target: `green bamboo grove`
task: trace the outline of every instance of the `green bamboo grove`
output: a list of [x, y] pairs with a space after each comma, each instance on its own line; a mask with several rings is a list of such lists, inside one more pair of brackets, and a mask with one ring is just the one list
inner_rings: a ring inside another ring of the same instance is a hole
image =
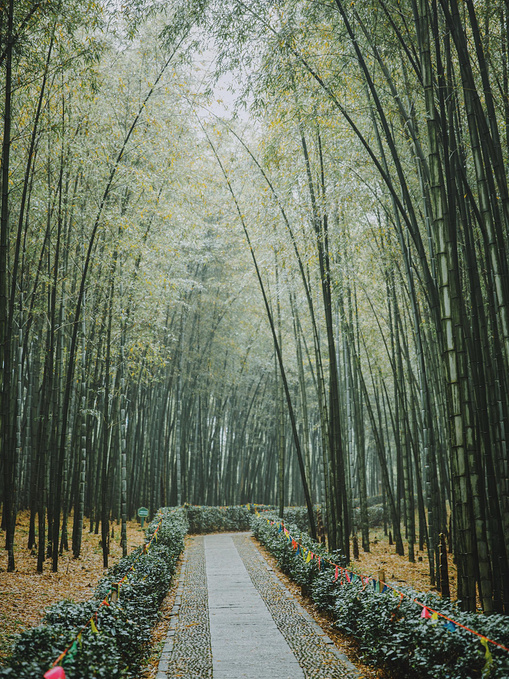
[[[440, 589], [439, 544], [444, 534], [458, 569], [457, 597], [465, 610], [504, 613], [509, 611], [509, 494], [506, 432], [509, 428], [509, 194], [507, 172], [509, 137], [509, 8], [500, 0], [376, 0], [348, 3], [341, 0], [131, 2], [120, 10], [107, 3], [9, 0], [0, 7], [1, 208], [0, 213], [0, 495], [8, 570], [15, 570], [16, 515], [30, 512], [29, 547], [38, 548], [38, 570], [56, 569], [64, 549], [79, 557], [83, 530], [100, 531], [106, 566], [111, 522], [125, 524], [142, 504], [154, 512], [159, 506], [262, 504], [308, 506], [311, 534], [325, 526], [329, 548], [349, 558], [352, 535], [359, 534], [363, 550], [370, 550], [369, 504], [380, 503], [397, 552], [415, 561], [416, 550], [428, 552], [430, 581]], [[73, 515], [73, 532], [67, 536], [67, 517]]]

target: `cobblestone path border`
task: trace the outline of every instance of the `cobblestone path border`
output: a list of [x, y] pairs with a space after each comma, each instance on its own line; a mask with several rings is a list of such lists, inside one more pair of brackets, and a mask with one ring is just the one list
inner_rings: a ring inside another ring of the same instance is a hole
[[170, 627], [159, 663], [156, 679], [212, 679], [212, 661], [210, 639], [208, 601], [203, 536], [194, 536], [187, 544], [180, 576], [180, 581], [171, 615]]

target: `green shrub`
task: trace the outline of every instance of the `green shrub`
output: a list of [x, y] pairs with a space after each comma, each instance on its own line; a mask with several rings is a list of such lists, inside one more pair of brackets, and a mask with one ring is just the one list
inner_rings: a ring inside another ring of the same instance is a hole
[[[444, 627], [444, 618], [439, 618], [437, 622], [421, 618], [422, 608], [412, 600], [416, 598], [423, 603], [464, 625], [489, 636], [486, 626], [487, 621], [492, 630], [493, 636], [506, 645], [509, 634], [509, 625], [504, 616], [487, 617], [460, 612], [452, 603], [433, 594], [420, 594], [409, 588], [403, 589], [406, 596], [402, 599], [390, 592], [378, 593], [369, 586], [363, 590], [361, 584], [355, 584], [339, 587], [333, 611], [337, 627], [351, 634], [359, 641], [360, 649], [367, 659], [390, 668], [394, 676], [403, 677], [450, 679], [461, 679], [469, 677], [481, 677], [485, 661], [485, 650], [478, 637], [458, 626], [452, 633]], [[507, 654], [490, 645], [495, 662], [489, 677], [496, 678], [507, 677], [509, 667]]]
[[184, 505], [189, 526], [189, 532], [192, 534], [204, 534], [216, 532], [227, 532], [246, 531], [250, 530], [250, 519], [255, 510], [253, 506], [244, 505], [240, 506], [222, 507], [198, 506]]
[[[307, 507], [305, 506], [292, 506], [290, 507], [285, 507], [284, 512], [284, 520], [285, 524], [297, 526], [299, 532], [310, 532], [310, 528]], [[314, 505], [314, 513], [315, 525], [318, 526], [319, 520], [319, 515], [321, 512], [321, 505]], [[259, 508], [259, 511], [272, 511], [276, 517], [275, 508], [266, 506], [262, 509]], [[323, 522], [323, 515], [320, 520]]]
[[[371, 581], [367, 585], [359, 580], [341, 586], [340, 579], [335, 582], [335, 568], [325, 563], [319, 572], [315, 558], [307, 565], [276, 525], [270, 525], [266, 519], [278, 522], [274, 514], [267, 513], [252, 520], [252, 528], [255, 535], [277, 559], [280, 568], [307, 591], [320, 609], [334, 619], [337, 627], [357, 640], [362, 654], [369, 661], [379, 666], [385, 666], [396, 679], [470, 679], [485, 677], [492, 679], [507, 679], [509, 675], [509, 653], [489, 644], [493, 660], [490, 669], [483, 672], [486, 663], [485, 650], [477, 636], [459, 627], [451, 631], [445, 628], [443, 617], [435, 621], [421, 618], [422, 609], [413, 599], [490, 638], [509, 648], [509, 618], [501, 615], [484, 616], [460, 611], [456, 605], [432, 593], [422, 594], [408, 588], [397, 588], [406, 595], [402, 598], [389, 589], [383, 593], [376, 592]], [[312, 542], [307, 534], [301, 534], [297, 527], [285, 523], [290, 533], [297, 541], [336, 564], [346, 566], [340, 554], [326, 555], [321, 546]]]
[[[382, 504], [378, 504], [376, 505], [372, 505], [367, 507], [368, 519], [368, 524], [370, 528], [376, 528], [382, 526], [384, 521], [384, 509]], [[361, 528], [360, 507], [354, 507], [352, 515], [352, 525], [360, 530]]]
[[[309, 532], [310, 528], [307, 509], [306, 507], [286, 507], [284, 511], [284, 519], [285, 525], [287, 524], [296, 526], [300, 532]], [[315, 508], [315, 522], [317, 517]]]
[[[320, 569], [316, 558], [306, 563], [303, 554], [297, 554], [283, 532], [275, 528], [268, 521], [280, 522], [275, 512], [264, 512], [258, 516], [253, 518], [251, 522], [251, 527], [255, 536], [273, 555], [277, 560], [279, 568], [296, 582], [306, 594], [311, 594], [312, 590], [316, 583], [317, 578], [322, 578], [327, 571], [335, 571], [326, 565], [325, 559], [331, 559], [331, 555], [318, 543], [312, 540], [308, 534], [299, 530], [298, 526], [285, 520], [284, 524], [292, 536], [306, 548], [311, 550], [315, 554], [320, 556]], [[335, 563], [344, 566], [346, 562], [344, 557], [337, 551], [334, 555]]]

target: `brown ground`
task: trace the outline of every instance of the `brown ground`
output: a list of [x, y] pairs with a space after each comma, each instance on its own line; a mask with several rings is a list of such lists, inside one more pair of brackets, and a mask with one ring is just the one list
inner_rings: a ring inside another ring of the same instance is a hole
[[[28, 532], [28, 515], [24, 513], [19, 516], [16, 533], [16, 573], [6, 573], [7, 558], [4, 551], [0, 551], [0, 660], [7, 655], [13, 634], [40, 623], [47, 607], [65, 597], [79, 602], [90, 597], [98, 581], [104, 573], [99, 535], [84, 532], [82, 554], [79, 560], [74, 560], [71, 554], [65, 554], [60, 560], [59, 573], [53, 574], [48, 560], [43, 574], [36, 574], [37, 555], [24, 547]], [[371, 532], [370, 553], [364, 553], [361, 547], [359, 560], [351, 563], [357, 573], [376, 576], [380, 570], [384, 570], [386, 579], [395, 585], [403, 583], [413, 586], [417, 591], [428, 591], [432, 589], [429, 584], [427, 554], [416, 551], [416, 563], [410, 564], [406, 557], [398, 556], [381, 529]], [[337, 631], [330, 622], [316, 610], [312, 602], [301, 594], [300, 588], [280, 573], [280, 578], [333, 640], [341, 652], [345, 653], [366, 679], [385, 679], [384, 671], [364, 666], [358, 656], [355, 642]], [[173, 585], [161, 608], [161, 617], [153, 632], [153, 651], [145, 667], [141, 669], [140, 679], [154, 679], [158, 660], [170, 621], [170, 616], [177, 587], [177, 577]], [[136, 522], [129, 522], [128, 527], [128, 538], [129, 552], [144, 541], [144, 533]], [[120, 538], [120, 527], [115, 525], [111, 545], [110, 566], [121, 557]], [[276, 570], [274, 560], [262, 547], [258, 545], [261, 551]], [[450, 563], [451, 586], [454, 592], [455, 572]], [[6, 537], [0, 531], [0, 541]], [[70, 524], [69, 533], [73, 530]]]
[[[359, 574], [377, 576], [380, 570], [385, 571], [385, 580], [395, 586], [402, 584], [411, 586], [418, 591], [437, 591], [430, 584], [427, 551], [419, 552], [419, 544], [415, 544], [415, 563], [409, 563], [408, 558], [408, 547], [404, 541], [405, 556], [400, 556], [395, 553], [395, 545], [389, 545], [388, 537], [383, 535], [383, 528], [370, 530], [370, 552], [363, 552], [359, 538], [359, 560], [352, 560], [352, 569]], [[456, 594], [456, 569], [453, 563], [452, 555], [448, 555], [451, 597], [454, 598]]]
[[[7, 573], [7, 555], [4, 549], [0, 549], [0, 660], [8, 654], [11, 643], [12, 635], [41, 622], [46, 608], [52, 604], [66, 598], [77, 602], [89, 599], [98, 581], [104, 573], [100, 535], [89, 534], [87, 523], [83, 535], [82, 550], [80, 558], [76, 560], [72, 557], [72, 552], [65, 553], [59, 560], [59, 573], [52, 573], [50, 560], [46, 561], [43, 573], [37, 573], [37, 552], [26, 549], [29, 523], [29, 513], [23, 512], [18, 516], [15, 538], [15, 561], [16, 569], [14, 573]], [[129, 522], [127, 527], [128, 553], [144, 542], [144, 533], [136, 522]], [[110, 539], [110, 567], [122, 557], [122, 550], [120, 546], [120, 526], [113, 525], [114, 537]], [[0, 530], [0, 546], [4, 547], [5, 533]], [[72, 536], [72, 519], [68, 525], [69, 536]]]

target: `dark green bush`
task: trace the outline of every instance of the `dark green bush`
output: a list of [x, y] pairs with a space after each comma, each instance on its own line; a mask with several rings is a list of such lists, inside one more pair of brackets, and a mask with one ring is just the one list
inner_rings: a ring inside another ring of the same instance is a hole
[[[277, 521], [275, 515], [265, 514], [252, 520], [252, 528], [255, 535], [275, 557], [282, 570], [307, 591], [319, 608], [333, 618], [337, 627], [355, 638], [366, 660], [388, 669], [393, 677], [400, 679], [469, 679], [485, 677], [492, 679], [509, 679], [509, 653], [489, 644], [493, 660], [490, 670], [483, 671], [486, 662], [485, 649], [477, 636], [459, 627], [449, 632], [445, 627], [443, 617], [436, 621], [421, 618], [422, 609], [413, 599], [490, 638], [509, 648], [509, 619], [503, 615], [484, 616], [460, 611], [456, 605], [433, 594], [421, 594], [409, 588], [397, 588], [406, 595], [402, 598], [389, 589], [383, 593], [376, 592], [371, 581], [367, 586], [359, 580], [342, 586], [339, 579], [335, 581], [335, 568], [324, 564], [320, 572], [314, 559], [307, 565], [301, 556], [288, 543], [284, 533], [267, 523], [267, 518]], [[320, 545], [311, 542], [309, 536], [300, 533], [297, 527], [286, 524], [291, 536], [314, 552], [326, 556]], [[326, 555], [334, 563], [344, 567], [340, 554]]]
[[[457, 679], [472, 677], [481, 677], [485, 661], [484, 655], [485, 651], [478, 637], [459, 627], [450, 633], [444, 626], [444, 618], [439, 618], [437, 622], [421, 618], [422, 608], [413, 602], [415, 598], [464, 625], [490, 636], [485, 627], [486, 621], [494, 619], [461, 612], [452, 604], [432, 594], [420, 594], [408, 588], [403, 591], [407, 595], [402, 599], [390, 592], [378, 593], [369, 586], [363, 590], [359, 582], [350, 585], [339, 587], [333, 611], [337, 627], [355, 636], [365, 657], [373, 663], [385, 665], [398, 677]], [[509, 667], [507, 653], [499, 652], [492, 646], [491, 651], [495, 660], [490, 677], [506, 678]], [[508, 621], [502, 616], [494, 616], [497, 620], [494, 636], [502, 642], [509, 632]]]
[[[77, 640], [65, 657], [63, 664], [68, 679], [87, 679], [91, 677], [117, 678], [134, 676], [149, 647], [151, 629], [157, 618], [159, 608], [169, 588], [179, 555], [183, 549], [187, 526], [185, 512], [181, 509], [163, 509], [147, 529], [147, 539], [153, 536], [160, 517], [162, 522], [149, 550], [144, 554], [140, 548], [118, 562], [98, 584], [93, 598], [87, 602], [77, 603], [62, 601], [49, 608], [44, 621], [45, 625], [28, 630], [18, 637], [6, 667], [0, 669], [0, 677], [15, 677], [19, 679], [41, 679], [44, 673], [70, 644]], [[112, 584], [120, 581], [127, 574], [128, 580], [121, 586], [118, 602], [100, 606], [110, 592]], [[97, 631], [93, 631], [89, 621], [92, 617]], [[75, 639], [81, 629], [79, 640]]]
[[[307, 507], [305, 506], [293, 506], [284, 508], [284, 520], [285, 524], [291, 524], [297, 527], [300, 532], [310, 532], [310, 528]], [[320, 505], [314, 505], [314, 514], [315, 524], [318, 526], [321, 509]], [[270, 511], [275, 512], [275, 508], [266, 506], [262, 509], [259, 508], [259, 511]], [[323, 525], [323, 517], [322, 515], [321, 520]]]
[[[284, 518], [285, 524], [291, 524], [298, 527], [300, 533], [301, 531], [309, 532], [310, 528], [309, 524], [307, 508], [305, 507], [286, 507], [284, 511]], [[316, 520], [316, 508], [315, 510], [315, 522]]]
[[253, 506], [241, 505], [243, 506], [221, 507], [197, 506], [185, 505], [186, 514], [189, 525], [189, 532], [192, 534], [203, 534], [217, 532], [225, 532], [246, 531], [250, 530], [250, 518], [255, 511]]
[[42, 625], [27, 630], [19, 636], [15, 644], [13, 653], [9, 660], [8, 666], [0, 669], [0, 676], [33, 679], [42, 678], [43, 674], [52, 664], [66, 646], [72, 641], [73, 633], [56, 626], [46, 626]]
[[[383, 525], [384, 517], [384, 509], [382, 504], [368, 506], [368, 523], [370, 528], [375, 528], [379, 527]], [[352, 517], [352, 525], [360, 530], [361, 526], [360, 511], [360, 507], [354, 507]]]
[[[322, 578], [327, 571], [334, 572], [334, 568], [328, 567], [325, 559], [331, 559], [332, 555], [325, 551], [323, 546], [313, 541], [306, 532], [301, 532], [298, 526], [285, 520], [284, 524], [292, 536], [305, 547], [321, 557], [321, 566], [319, 570], [318, 559], [313, 559], [307, 564], [302, 554], [297, 554], [283, 532], [273, 527], [268, 521], [280, 522], [275, 513], [271, 512], [264, 512], [251, 520], [251, 526], [254, 534], [261, 543], [265, 545], [277, 560], [279, 568], [296, 582], [302, 588], [304, 593], [310, 595], [318, 577]], [[333, 556], [334, 562], [340, 565], [346, 565], [345, 558], [337, 551]]]

